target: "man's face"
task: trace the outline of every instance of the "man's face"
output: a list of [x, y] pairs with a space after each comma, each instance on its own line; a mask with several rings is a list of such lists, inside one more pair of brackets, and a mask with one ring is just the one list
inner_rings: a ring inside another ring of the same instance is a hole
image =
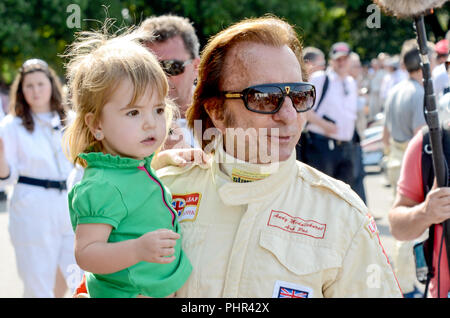
[[362, 71], [362, 67], [360, 61], [358, 60], [350, 60], [348, 71], [349, 71], [349, 75], [356, 79], [359, 77]]
[[348, 73], [349, 69], [349, 56], [342, 56], [332, 60], [332, 66], [335, 72], [340, 75], [345, 75]]
[[[185, 65], [185, 69], [183, 73], [175, 76], [169, 76], [168, 79], [170, 87], [169, 95], [180, 108], [181, 115], [184, 119], [185, 112], [191, 102], [193, 90], [193, 85], [194, 81], [197, 77], [199, 58], [195, 58], [192, 62]], [[178, 60], [184, 62], [191, 59], [189, 52], [185, 48], [184, 43], [180, 35], [161, 42], [156, 42], [147, 44], [148, 48], [153, 51], [160, 61], [165, 60]]]
[[307, 66], [309, 74], [311, 74], [317, 71], [324, 70], [325, 70], [326, 62], [323, 56], [319, 55], [316, 58], [308, 63], [307, 62]]
[[[224, 135], [224, 145], [226, 152], [241, 160], [254, 163], [268, 163], [267, 156], [271, 162], [287, 160], [292, 153], [299, 138], [305, 122], [305, 116], [295, 110], [290, 99], [286, 97], [280, 110], [274, 114], [261, 114], [250, 111], [246, 108], [242, 99], [226, 99], [224, 103], [224, 112], [222, 117], [213, 118], [214, 125], [221, 130]], [[259, 84], [274, 83], [302, 82], [302, 74], [300, 65], [293, 51], [286, 46], [280, 47], [274, 47], [256, 43], [244, 42], [235, 46], [230, 50], [225, 58], [223, 80], [220, 89], [224, 91], [240, 91], [250, 86]]]

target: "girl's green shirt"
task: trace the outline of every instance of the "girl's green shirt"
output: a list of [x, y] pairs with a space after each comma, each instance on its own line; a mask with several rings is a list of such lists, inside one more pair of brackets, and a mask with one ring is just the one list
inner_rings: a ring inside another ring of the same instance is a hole
[[[180, 227], [177, 219], [177, 215], [171, 204], [172, 198], [170, 192], [157, 177], [155, 172], [150, 166], [153, 155], [139, 160], [95, 152], [78, 155], [88, 163], [82, 181], [74, 186], [69, 195], [69, 207], [71, 220], [74, 232], [78, 224], [95, 223], [110, 224], [112, 228], [108, 242], [113, 243], [138, 238], [148, 232], [164, 228], [180, 233]], [[112, 274], [104, 274], [86, 273], [87, 288], [91, 297], [107, 298], [112, 297], [134, 297], [141, 295], [152, 297], [163, 297], [173, 293], [183, 285], [192, 271], [191, 263], [181, 248], [181, 238], [175, 246], [175, 260], [168, 264], [151, 263], [142, 261], [128, 268]]]

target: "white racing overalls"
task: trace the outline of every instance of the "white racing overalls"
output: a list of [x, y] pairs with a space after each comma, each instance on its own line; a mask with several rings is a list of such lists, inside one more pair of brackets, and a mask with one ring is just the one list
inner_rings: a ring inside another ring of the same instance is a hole
[[171, 189], [174, 207], [177, 211], [182, 230], [182, 245], [193, 266], [193, 271], [187, 282], [176, 294], [180, 297], [285, 297], [299, 298], [322, 297], [401, 297], [402, 294], [381, 243], [374, 219], [369, 214], [367, 208], [349, 186], [295, 160], [295, 151], [287, 161], [279, 164], [279, 169], [262, 180], [246, 183], [232, 182], [230, 178], [222, 172], [217, 161], [221, 150], [206, 169], [199, 166], [175, 167], [166, 167], [157, 171], [164, 184]]
[[59, 125], [59, 116], [52, 113], [42, 113], [35, 116], [35, 127], [32, 133], [28, 132], [23, 125], [20, 118], [9, 115], [1, 122], [0, 131], [4, 144], [5, 156], [9, 165], [10, 171], [9, 177], [0, 181], [1, 185], [13, 185], [13, 192], [8, 204], [10, 237], [15, 251], [18, 272], [24, 284], [24, 297], [54, 297], [53, 290], [58, 266], [67, 281], [69, 287], [75, 288], [81, 279], [82, 274], [76, 263], [74, 256], [74, 234], [72, 229], [68, 210], [67, 191], [54, 188], [45, 188], [40, 186], [18, 183], [19, 176], [42, 180], [65, 181], [73, 166], [66, 158], [62, 150], [62, 134]]

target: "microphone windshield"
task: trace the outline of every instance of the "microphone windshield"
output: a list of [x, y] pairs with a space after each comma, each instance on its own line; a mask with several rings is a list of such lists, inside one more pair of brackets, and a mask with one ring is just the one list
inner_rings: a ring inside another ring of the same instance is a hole
[[399, 18], [412, 17], [420, 15], [431, 9], [438, 8], [442, 6], [442, 5], [449, 0], [373, 0], [386, 14], [395, 16]]

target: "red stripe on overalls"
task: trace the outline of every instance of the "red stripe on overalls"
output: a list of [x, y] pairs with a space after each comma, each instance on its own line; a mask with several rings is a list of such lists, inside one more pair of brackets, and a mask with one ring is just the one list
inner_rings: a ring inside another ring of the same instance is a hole
[[380, 237], [378, 233], [378, 231], [376, 235], [377, 235], [379, 246], [380, 246], [385, 257], [387, 262], [391, 269], [398, 287], [401, 293], [403, 298], [403, 292], [401, 288], [397, 278], [391, 264], [389, 260], [389, 258], [387, 254], [384, 249], [383, 245], [382, 245]]
[[165, 199], [164, 192], [164, 190], [161, 183], [152, 176], [145, 167], [138, 167], [138, 169], [143, 171], [156, 183], [157, 183], [161, 190], [162, 198], [162, 199], [164, 203], [171, 213], [172, 215], [172, 226], [174, 226], [175, 217], [176, 217], [174, 212], [172, 210], [168, 205]]

